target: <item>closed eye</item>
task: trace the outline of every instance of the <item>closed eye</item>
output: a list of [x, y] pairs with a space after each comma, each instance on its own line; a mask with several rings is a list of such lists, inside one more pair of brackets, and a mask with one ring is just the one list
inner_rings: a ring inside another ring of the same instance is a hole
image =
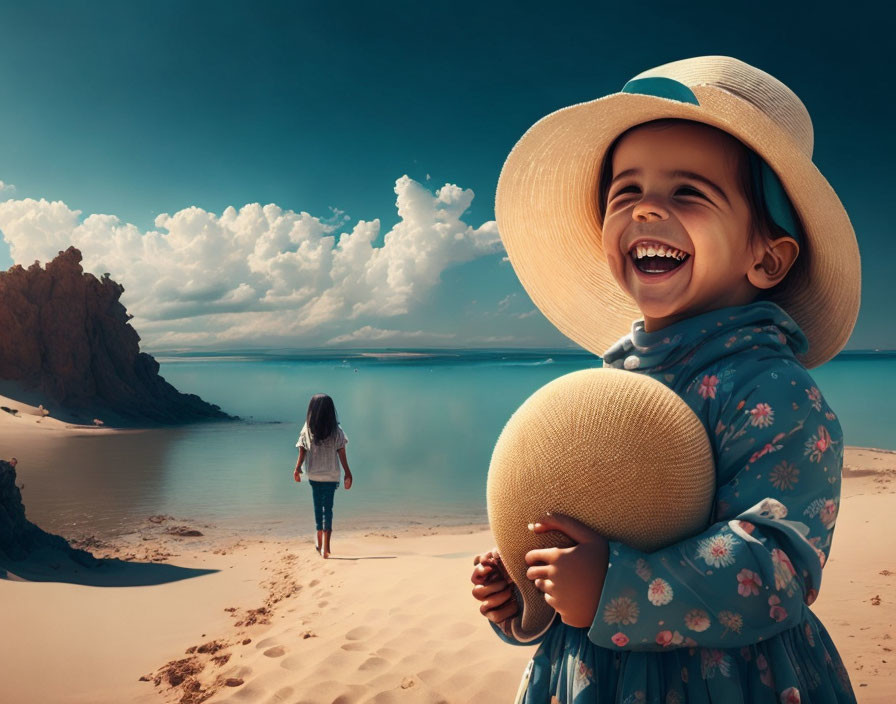
[[638, 191], [638, 187], [632, 184], [619, 189], [609, 198], [612, 200], [623, 193], [628, 192], [633, 190], [636, 192]]
[[[685, 196], [691, 197], [695, 196], [711, 202], [713, 201], [704, 194], [693, 187], [683, 186], [676, 189], [676, 194], [681, 194]], [[614, 194], [609, 197], [608, 202], [611, 202], [620, 196], [626, 193], [639, 193], [640, 189], [637, 185], [631, 184], [617, 190]]]
[[704, 198], [708, 200], [704, 194], [693, 188], [689, 187], [680, 187], [677, 192], [680, 193], [685, 192], [689, 192], [694, 195]]

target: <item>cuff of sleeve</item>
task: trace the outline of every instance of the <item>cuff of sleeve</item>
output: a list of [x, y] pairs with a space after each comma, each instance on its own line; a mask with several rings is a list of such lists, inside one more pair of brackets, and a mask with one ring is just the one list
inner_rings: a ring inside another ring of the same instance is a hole
[[608, 541], [609, 559], [606, 575], [597, 609], [591, 626], [588, 631], [589, 640], [598, 646], [614, 650], [624, 650], [629, 641], [628, 636], [624, 633], [625, 625], [618, 623], [608, 623], [604, 620], [603, 615], [608, 604], [614, 597], [622, 592], [623, 581], [628, 571], [624, 569], [620, 569], [620, 565], [628, 562], [625, 554], [632, 549], [617, 541]]
[[507, 634], [493, 622], [489, 620], [489, 624], [501, 640], [509, 644], [519, 646], [530, 646], [540, 644], [541, 642], [546, 636], [550, 628], [536, 638], [530, 641], [522, 642], [515, 639]]

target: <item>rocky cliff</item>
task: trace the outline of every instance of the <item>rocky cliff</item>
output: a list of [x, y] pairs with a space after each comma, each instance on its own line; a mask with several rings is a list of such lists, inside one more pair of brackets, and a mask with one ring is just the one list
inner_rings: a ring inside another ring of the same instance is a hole
[[38, 550], [48, 549], [58, 554], [64, 554], [77, 563], [86, 566], [95, 566], [101, 563], [91, 553], [71, 547], [64, 538], [46, 532], [26, 519], [21, 493], [15, 482], [16, 476], [14, 465], [4, 460], [0, 460], [0, 561], [25, 559]]
[[26, 269], [18, 264], [0, 274], [0, 380], [37, 393], [43, 398], [42, 404], [55, 416], [87, 423], [98, 417], [107, 425], [173, 424], [193, 421], [234, 418], [195, 395], [180, 393], [158, 374], [159, 365], [152, 356], [139, 351], [139, 335], [128, 322], [131, 317], [119, 300], [124, 288], [105, 274], [100, 278], [82, 271], [80, 250], [70, 247], [42, 268], [37, 262]]

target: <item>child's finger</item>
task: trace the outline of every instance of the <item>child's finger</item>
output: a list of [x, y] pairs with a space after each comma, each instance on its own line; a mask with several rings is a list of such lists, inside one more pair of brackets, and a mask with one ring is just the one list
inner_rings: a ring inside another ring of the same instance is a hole
[[470, 580], [475, 584], [484, 584], [492, 578], [494, 574], [494, 570], [491, 565], [483, 564], [478, 564], [474, 569]]
[[528, 568], [526, 572], [526, 577], [532, 580], [540, 578], [551, 578], [556, 572], [556, 568], [552, 565], [536, 565]]
[[503, 580], [497, 580], [486, 584], [477, 584], [472, 589], [472, 595], [478, 600], [482, 601], [507, 588], [509, 584]]
[[501, 560], [497, 547], [496, 547], [479, 556], [480, 561], [486, 562], [495, 562]]
[[511, 617], [517, 613], [519, 609], [515, 599], [510, 599], [503, 607], [489, 610], [484, 614], [488, 619], [496, 623], [499, 623]]
[[473, 572], [473, 577], [472, 581], [479, 583], [491, 572], [493, 568], [489, 565], [485, 563], [480, 563], [475, 566]]
[[531, 566], [540, 563], [547, 563], [549, 564], [555, 562], [560, 553], [559, 548], [545, 548], [541, 549], [534, 549], [527, 552], [525, 556], [525, 563]]
[[509, 587], [506, 587], [490, 596], [481, 604], [481, 610], [486, 611], [504, 608], [507, 604], [508, 601], [516, 602], [513, 592]]
[[476, 555], [473, 559], [473, 564], [476, 565], [482, 563], [492, 563], [499, 559], [498, 555], [496, 550], [492, 551], [488, 551], [484, 553]]
[[539, 578], [534, 581], [535, 587], [546, 595], [552, 595], [553, 597], [555, 586], [552, 580], [543, 578]]
[[548, 514], [533, 524], [529, 524], [529, 529], [536, 533], [543, 533], [551, 531], [558, 531], [563, 533], [577, 543], [589, 542], [594, 540], [600, 536], [593, 529], [574, 518], [563, 514]]

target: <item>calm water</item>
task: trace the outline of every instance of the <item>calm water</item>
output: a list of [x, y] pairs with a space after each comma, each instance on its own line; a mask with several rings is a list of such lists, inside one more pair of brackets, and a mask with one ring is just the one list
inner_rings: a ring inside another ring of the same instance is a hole
[[[33, 454], [17, 453], [28, 517], [46, 529], [66, 535], [86, 533], [109, 534], [124, 531], [153, 514], [163, 513], [188, 520], [283, 535], [313, 530], [312, 502], [308, 483], [295, 484], [291, 475], [297, 458], [295, 443], [310, 396], [321, 391], [332, 395], [349, 442], [346, 453], [355, 478], [353, 490], [336, 492], [334, 528], [388, 527], [417, 521], [427, 524], [486, 522], [485, 487], [487, 468], [495, 440], [512, 412], [535, 390], [562, 374], [600, 365], [600, 359], [584, 353], [550, 352], [464, 352], [406, 358], [347, 355], [338, 358], [269, 356], [160, 358], [161, 374], [181, 391], [195, 393], [245, 420], [240, 422], [207, 424], [102, 437], [78, 437], [43, 443]], [[843, 425], [847, 444], [896, 449], [892, 427], [896, 405], [896, 357], [839, 359], [813, 371], [813, 376]]]

